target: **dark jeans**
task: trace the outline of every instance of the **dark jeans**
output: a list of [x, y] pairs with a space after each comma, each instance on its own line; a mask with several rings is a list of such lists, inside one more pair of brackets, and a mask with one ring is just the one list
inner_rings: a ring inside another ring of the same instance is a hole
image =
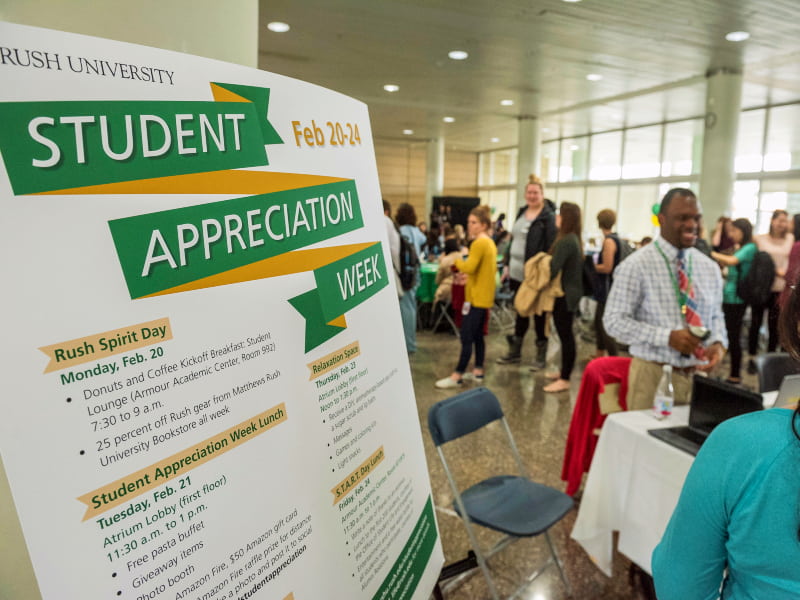
[[471, 357], [473, 343], [475, 347], [475, 360], [474, 364], [475, 368], [482, 368], [484, 363], [485, 353], [485, 344], [483, 331], [483, 327], [487, 314], [488, 309], [482, 308], [471, 307], [467, 315], [463, 317], [460, 331], [461, 347], [461, 351], [458, 364], [454, 370], [461, 375], [465, 372]]
[[729, 346], [728, 350], [730, 355], [730, 378], [739, 378], [740, 374], [742, 353], [741, 340], [741, 332], [746, 306], [745, 304], [733, 304], [723, 303], [723, 310], [728, 337]]
[[768, 310], [768, 352], [774, 352], [777, 348], [779, 340], [778, 331], [778, 322], [779, 310], [778, 299], [781, 293], [777, 292], [772, 292], [766, 304], [759, 306], [752, 306], [751, 309], [752, 320], [749, 332], [748, 344], [748, 348], [750, 355], [756, 355], [758, 352], [758, 345], [759, 333], [763, 320], [764, 311]]
[[609, 356], [618, 356], [618, 348], [615, 339], [608, 335], [602, 322], [605, 306], [605, 301], [598, 301], [597, 304], [595, 314], [594, 324], [596, 336], [596, 347], [598, 351], [607, 351]]
[[561, 379], [569, 380], [575, 362], [576, 354], [576, 349], [575, 340], [572, 327], [573, 323], [574, 313], [568, 310], [566, 301], [564, 297], [556, 298], [554, 306], [553, 315], [556, 330], [561, 340], [561, 351], [562, 357], [561, 371], [560, 375]]
[[[545, 329], [546, 323], [546, 314], [533, 316], [537, 341], [546, 341]], [[517, 314], [515, 324], [515, 336], [521, 339], [524, 337], [529, 327], [530, 317], [523, 317]], [[509, 279], [509, 285], [510, 289], [515, 295], [522, 282], [514, 279]]]

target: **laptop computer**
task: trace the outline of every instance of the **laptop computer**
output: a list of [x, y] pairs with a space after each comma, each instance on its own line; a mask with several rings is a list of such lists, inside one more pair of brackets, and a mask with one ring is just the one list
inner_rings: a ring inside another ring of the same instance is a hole
[[763, 409], [762, 395], [731, 384], [699, 375], [693, 377], [690, 412], [688, 426], [649, 429], [648, 434], [695, 456], [703, 443], [714, 428], [725, 420], [743, 414]]

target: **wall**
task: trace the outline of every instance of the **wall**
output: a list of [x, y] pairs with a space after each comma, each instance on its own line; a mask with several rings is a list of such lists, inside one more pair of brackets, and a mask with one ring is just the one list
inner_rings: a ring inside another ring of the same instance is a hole
[[[428, 220], [425, 208], [426, 145], [421, 143], [394, 142], [375, 140], [375, 151], [382, 196], [391, 204], [394, 210], [400, 204], [404, 202], [410, 203], [415, 209], [419, 220]], [[444, 190], [442, 195], [457, 196], [478, 196], [478, 153], [470, 152], [446, 150], [445, 155]]]

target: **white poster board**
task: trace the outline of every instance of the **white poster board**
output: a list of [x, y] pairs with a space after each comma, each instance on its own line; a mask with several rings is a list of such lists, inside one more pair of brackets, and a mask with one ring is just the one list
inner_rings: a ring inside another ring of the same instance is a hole
[[427, 598], [443, 562], [400, 320], [366, 105], [334, 92], [274, 74], [193, 56], [0, 22], [0, 201], [3, 205], [2, 278], [4, 284], [0, 453], [43, 599], [264, 598]]

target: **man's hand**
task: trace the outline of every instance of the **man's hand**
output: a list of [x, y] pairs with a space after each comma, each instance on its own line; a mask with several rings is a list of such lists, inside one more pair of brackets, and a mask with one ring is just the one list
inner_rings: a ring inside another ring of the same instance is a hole
[[725, 350], [719, 341], [704, 349], [704, 358], [708, 361], [707, 364], [697, 366], [696, 369], [700, 371], [708, 372], [714, 368], [721, 360], [725, 354]]
[[696, 347], [701, 343], [701, 339], [691, 334], [688, 328], [670, 331], [669, 342], [669, 346], [685, 355], [692, 355]]

